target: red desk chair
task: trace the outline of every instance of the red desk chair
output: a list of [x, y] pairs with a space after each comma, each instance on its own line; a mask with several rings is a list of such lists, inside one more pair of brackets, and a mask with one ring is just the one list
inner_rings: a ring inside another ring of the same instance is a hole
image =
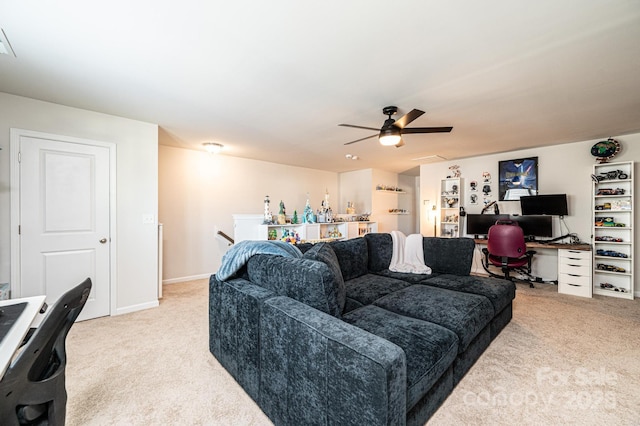
[[[499, 220], [489, 230], [488, 234], [487, 247], [481, 250], [484, 254], [483, 265], [484, 269], [492, 276], [513, 281], [513, 277], [510, 276], [510, 271], [517, 271], [525, 274], [531, 280], [531, 265], [533, 256], [536, 252], [531, 250], [527, 250], [523, 230], [515, 221], [507, 220]], [[489, 270], [490, 265], [501, 268], [503, 275], [497, 275]], [[530, 280], [530, 287], [535, 287]]]

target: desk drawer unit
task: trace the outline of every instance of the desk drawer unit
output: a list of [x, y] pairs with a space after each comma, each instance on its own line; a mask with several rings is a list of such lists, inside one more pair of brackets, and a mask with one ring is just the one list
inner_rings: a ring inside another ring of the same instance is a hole
[[589, 251], [565, 249], [558, 249], [558, 292], [561, 293], [584, 297], [592, 297], [592, 280], [591, 276], [592, 268], [592, 253]]

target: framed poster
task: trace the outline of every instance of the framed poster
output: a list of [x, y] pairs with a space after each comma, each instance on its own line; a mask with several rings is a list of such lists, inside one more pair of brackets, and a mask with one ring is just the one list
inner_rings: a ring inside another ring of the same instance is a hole
[[519, 200], [520, 196], [537, 195], [538, 187], [538, 157], [525, 158], [503, 161], [499, 161], [499, 201]]

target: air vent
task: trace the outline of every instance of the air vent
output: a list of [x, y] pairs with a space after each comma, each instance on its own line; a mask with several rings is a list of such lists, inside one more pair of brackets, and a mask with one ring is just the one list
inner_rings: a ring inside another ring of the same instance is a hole
[[447, 160], [446, 158], [438, 155], [428, 155], [430, 156], [426, 156], [410, 159], [413, 161], [418, 161], [423, 164], [428, 163], [437, 162], [445, 160]]
[[9, 42], [3, 29], [0, 28], [0, 54], [3, 54], [8, 55], [14, 57], [16, 56]]

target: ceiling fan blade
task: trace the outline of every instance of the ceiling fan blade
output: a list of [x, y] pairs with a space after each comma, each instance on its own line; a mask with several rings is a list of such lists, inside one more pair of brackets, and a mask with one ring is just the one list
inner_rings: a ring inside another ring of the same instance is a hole
[[398, 127], [403, 128], [410, 123], [425, 113], [425, 112], [417, 109], [413, 109], [402, 117], [395, 121], [394, 125]]
[[345, 143], [344, 145], [348, 145], [365, 140], [376, 137], [380, 134], [377, 133], [376, 134], [366, 137], [360, 139]]
[[399, 148], [405, 145], [405, 143], [403, 139], [401, 139], [399, 143], [394, 146], [397, 148]]
[[381, 130], [379, 128], [375, 128], [369, 127], [361, 126], [346, 124], [339, 124], [338, 126], [348, 127], [362, 129], [377, 131]]
[[430, 133], [451, 132], [452, 128], [453, 127], [420, 127], [418, 128], [405, 128], [401, 130], [402, 135], [403, 134], [409, 134]]

